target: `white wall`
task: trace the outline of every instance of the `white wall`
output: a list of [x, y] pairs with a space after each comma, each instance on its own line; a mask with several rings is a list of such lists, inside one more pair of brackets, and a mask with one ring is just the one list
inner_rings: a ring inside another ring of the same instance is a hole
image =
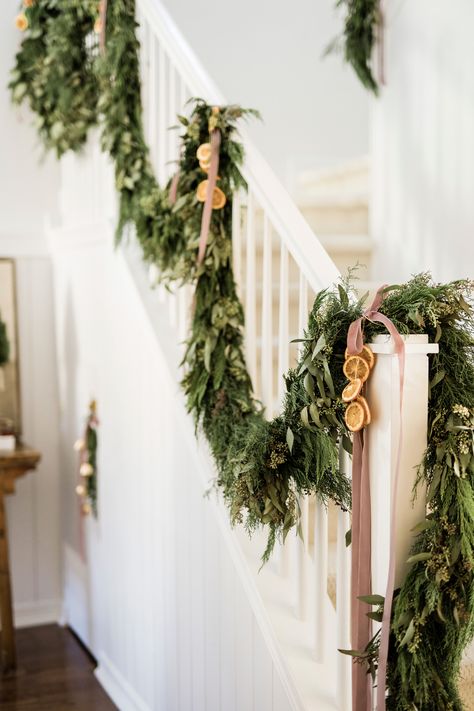
[[[2, 28], [2, 39], [0, 43], [0, 186], [0, 235], [4, 252], [8, 247], [10, 252], [17, 253], [27, 248], [31, 251], [38, 251], [38, 242], [45, 236], [43, 231], [45, 216], [54, 211], [58, 178], [58, 170], [54, 159], [45, 157], [36, 132], [32, 125], [34, 118], [26, 108], [17, 108], [12, 106], [8, 89], [9, 73], [14, 63], [14, 55], [20, 43], [21, 35], [14, 27], [14, 19], [19, 10], [19, 0], [3, 0], [0, 9], [0, 20]], [[25, 241], [28, 237], [29, 242], [27, 247]], [[21, 237], [22, 245], [17, 244]]]
[[293, 3], [282, 0], [213, 0], [190, 2], [186, 0], [165, 0], [165, 4], [181, 30], [208, 71], [229, 101], [260, 109], [265, 123], [250, 128], [259, 148], [283, 181], [291, 187], [295, 176], [303, 169], [323, 168], [365, 155], [368, 151], [368, 96], [339, 55], [321, 57], [329, 42], [340, 33], [342, 25], [335, 12], [335, 0], [303, 0]]
[[[62, 164], [64, 224], [50, 235], [55, 267], [58, 359], [61, 388], [61, 431], [64, 475], [61, 505], [64, 517], [65, 589], [65, 617], [99, 658], [99, 678], [121, 709], [152, 709], [158, 711], [289, 711], [290, 706], [238, 575], [222, 529], [214, 515], [214, 504], [204, 496], [209, 477], [198, 450], [191, 421], [184, 413], [175, 366], [178, 360], [176, 332], [171, 332], [157, 300], [155, 323], [150, 322], [122, 253], [113, 249], [113, 234], [109, 215], [112, 202], [110, 192], [99, 193], [91, 178], [100, 163], [107, 174], [104, 159], [94, 161], [68, 159]], [[98, 456], [99, 518], [83, 521], [87, 551], [85, 562], [79, 555], [80, 524], [77, 513], [75, 458], [71, 448], [91, 396], [97, 397], [100, 424]], [[102, 214], [75, 229], [74, 225], [84, 205], [101, 204]]]
[[19, 36], [13, 25], [19, 4], [16, 0], [1, 2], [0, 21], [3, 28], [0, 55], [0, 256], [16, 258], [17, 269], [20, 367], [24, 440], [42, 452], [42, 460], [38, 469], [18, 482], [16, 494], [8, 498], [7, 511], [9, 522], [10, 548], [16, 623], [21, 625], [57, 619], [60, 613], [59, 501], [58, 484], [60, 476], [58, 456], [58, 412], [54, 336], [52, 279], [51, 263], [46, 251], [44, 222], [54, 209], [58, 174], [57, 166], [51, 160], [39, 165], [41, 153], [36, 134], [30, 125], [31, 117], [26, 111], [12, 108], [6, 86]]
[[474, 46], [471, 35], [474, 18], [474, 8], [470, 0], [458, 0], [454, 3], [434, 3], [427, 0], [417, 2], [387, 3], [388, 13], [386, 39], [387, 61], [387, 87], [374, 105], [373, 122], [373, 192], [372, 231], [379, 248], [373, 273], [381, 280], [402, 280], [419, 271], [430, 269], [437, 280], [445, 280], [474, 275]]

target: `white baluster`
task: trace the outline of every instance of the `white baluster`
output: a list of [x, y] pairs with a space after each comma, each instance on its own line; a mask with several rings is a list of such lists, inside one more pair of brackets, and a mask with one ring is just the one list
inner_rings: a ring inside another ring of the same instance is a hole
[[[299, 310], [298, 308], [299, 319], [298, 328], [299, 338], [303, 338], [305, 328], [306, 328], [308, 316], [308, 283], [302, 272], [299, 273]], [[300, 344], [300, 351], [304, 349], [304, 344]]]
[[160, 44], [158, 50], [158, 91], [159, 95], [158, 116], [158, 151], [157, 170], [160, 182], [164, 184], [166, 180], [167, 144], [168, 88], [168, 75], [166, 70], [167, 60], [166, 54], [162, 45]]
[[[285, 389], [285, 382], [283, 376], [287, 371], [289, 366], [289, 281], [288, 258], [288, 251], [283, 240], [280, 243], [280, 271], [279, 294], [279, 316], [278, 339], [278, 392], [280, 407], [282, 406]], [[285, 544], [281, 546], [280, 567], [280, 573], [284, 576], [288, 576], [291, 569], [295, 545], [293, 536], [287, 538]]]
[[[305, 620], [308, 610], [308, 584], [309, 580], [308, 569], [307, 547], [308, 541], [308, 501], [307, 497], [300, 498], [301, 514], [301, 524], [303, 535], [303, 541], [299, 540], [297, 546], [297, 575], [298, 607], [300, 616]], [[302, 337], [307, 318], [307, 306], [308, 286], [307, 281], [302, 272], [299, 273], [299, 286], [298, 329], [299, 337]], [[300, 351], [304, 348], [302, 344]]]
[[273, 293], [272, 272], [272, 227], [265, 213], [264, 218], [263, 253], [262, 303], [262, 326], [261, 330], [262, 338], [261, 365], [261, 381], [262, 401], [266, 409], [267, 416], [270, 420], [273, 414], [273, 340], [272, 317], [272, 297]]
[[149, 90], [148, 109], [148, 131], [151, 163], [156, 173], [158, 169], [160, 130], [158, 119], [158, 51], [157, 40], [148, 26], [149, 34], [148, 42], [149, 58], [148, 85]]
[[176, 117], [177, 111], [176, 76], [175, 66], [169, 60], [168, 73], [169, 77], [168, 94], [168, 124], [167, 129], [168, 157], [168, 161], [166, 165], [166, 179], [168, 180], [175, 171], [176, 166], [175, 162], [178, 157], [177, 142], [178, 132], [176, 128], [170, 128], [176, 125], [177, 121]]
[[314, 551], [315, 597], [315, 646], [316, 658], [318, 662], [324, 662], [326, 639], [326, 608], [328, 603], [327, 598], [328, 562], [328, 514], [326, 506], [316, 499], [315, 507], [314, 524]]
[[246, 292], [245, 307], [246, 329], [245, 327], [247, 363], [249, 371], [254, 387], [256, 387], [257, 359], [256, 338], [256, 251], [255, 228], [255, 209], [253, 197], [250, 189], [247, 198], [246, 250]]
[[[351, 572], [350, 547], [346, 546], [346, 534], [351, 526], [349, 513], [339, 510], [337, 521], [337, 555], [336, 588], [337, 642], [337, 649], [349, 649], [351, 645], [350, 632], [351, 619], [350, 610]], [[339, 711], [351, 711], [351, 680], [352, 658], [338, 652], [337, 661], [337, 703]], [[340, 455], [341, 470], [350, 475], [350, 458], [341, 446]]]
[[241, 213], [241, 196], [240, 191], [236, 191], [233, 196], [232, 211], [232, 239], [233, 261], [233, 270], [239, 296], [241, 295], [242, 267], [242, 236]]
[[304, 620], [308, 618], [309, 604], [309, 560], [307, 548], [308, 548], [309, 520], [309, 501], [307, 496], [303, 496], [299, 498], [301, 518], [300, 523], [302, 535], [302, 539], [297, 539], [297, 554], [296, 558], [297, 564], [297, 575], [296, 579], [297, 589], [297, 607], [299, 617]]

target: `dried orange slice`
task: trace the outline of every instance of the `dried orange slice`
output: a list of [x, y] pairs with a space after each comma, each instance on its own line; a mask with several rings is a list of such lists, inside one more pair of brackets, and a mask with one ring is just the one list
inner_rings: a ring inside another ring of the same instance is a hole
[[[353, 355], [357, 355], [365, 359], [368, 364], [371, 370], [375, 364], [375, 356], [371, 349], [366, 345], [364, 345], [362, 351]], [[345, 356], [346, 361], [350, 356], [349, 351], [346, 347]]]
[[359, 395], [361, 391], [363, 386], [363, 382], [360, 378], [356, 378], [350, 382], [344, 389], [341, 396], [343, 401], [348, 403], [353, 400]]
[[365, 419], [364, 420], [364, 426], [369, 425], [371, 422], [371, 414], [369, 406], [367, 401], [366, 398], [361, 395], [357, 397], [357, 401], [360, 403], [364, 410]]
[[204, 143], [199, 146], [197, 150], [196, 155], [199, 161], [207, 162], [208, 161], [210, 162], [212, 151], [210, 143]]
[[205, 202], [206, 198], [208, 185], [209, 181], [206, 179], [202, 181], [201, 181], [198, 186], [196, 195], [199, 202]]
[[223, 208], [226, 203], [226, 197], [223, 191], [220, 188], [216, 187], [214, 188], [212, 204], [213, 209], [219, 209]]
[[370, 371], [369, 365], [365, 359], [357, 355], [349, 356], [349, 358], [344, 362], [343, 371], [346, 377], [351, 381], [359, 378], [364, 382], [368, 378]]
[[346, 410], [345, 415], [345, 421], [347, 426], [349, 430], [353, 432], [357, 432], [361, 430], [364, 426], [365, 418], [365, 412], [364, 408], [358, 398], [349, 404]]
[[200, 168], [206, 173], [208, 173], [210, 168], [210, 161], [200, 161], [199, 164]]
[[[212, 205], [213, 209], [219, 209], [223, 208], [226, 203], [226, 197], [223, 191], [219, 188], [215, 186], [213, 193]], [[209, 181], [205, 178], [198, 186], [196, 195], [198, 202], [205, 202], [206, 200]]]

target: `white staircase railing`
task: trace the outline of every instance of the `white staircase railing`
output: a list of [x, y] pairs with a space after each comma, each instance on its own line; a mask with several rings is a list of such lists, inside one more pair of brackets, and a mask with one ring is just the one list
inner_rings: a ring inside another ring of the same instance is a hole
[[[242, 171], [249, 190], [234, 199], [233, 246], [235, 275], [245, 309], [246, 325], [246, 358], [257, 396], [262, 400], [270, 417], [280, 408], [284, 385], [282, 376], [296, 360], [297, 350], [289, 341], [303, 332], [315, 292], [337, 281], [339, 272], [290, 197], [250, 141], [246, 132], [241, 131], [245, 149], [245, 161]], [[349, 556], [344, 537], [350, 526], [349, 514], [328, 510], [318, 502], [305, 498], [300, 501], [304, 542], [293, 536], [255, 580], [269, 609], [283, 650], [297, 686], [301, 709], [350, 711], [350, 658], [338, 653], [336, 649], [349, 647]], [[179, 153], [178, 132], [168, 130], [176, 121], [176, 113], [185, 113], [185, 103], [192, 96], [202, 97], [209, 103], [222, 104], [226, 102], [195, 56], [158, 0], [138, 0], [137, 17], [139, 28], [145, 131], [155, 171], [162, 185], [172, 175]], [[163, 289], [160, 296], [168, 305], [171, 322], [182, 340], [186, 334], [191, 295], [189, 288], [180, 288], [175, 295]], [[257, 572], [263, 547], [261, 539], [250, 543], [242, 536], [241, 541], [252, 569]], [[299, 643], [295, 646], [295, 633]]]

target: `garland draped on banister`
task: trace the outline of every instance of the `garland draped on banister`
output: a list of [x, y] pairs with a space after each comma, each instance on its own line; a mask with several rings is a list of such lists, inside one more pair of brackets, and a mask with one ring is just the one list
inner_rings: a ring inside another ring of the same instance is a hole
[[[10, 84], [14, 101], [27, 101], [38, 117], [38, 129], [45, 146], [58, 154], [82, 148], [91, 126], [100, 123], [103, 147], [113, 159], [120, 202], [117, 236], [127, 224], [133, 224], [146, 261], [157, 266], [165, 282], [189, 283], [195, 286], [194, 308], [185, 356], [184, 389], [189, 410], [208, 440], [217, 466], [217, 484], [224, 496], [233, 522], [244, 522], [249, 531], [264, 525], [270, 534], [264, 560], [270, 555], [273, 545], [299, 523], [298, 496], [312, 494], [345, 508], [350, 508], [350, 483], [339, 469], [338, 444], [351, 451], [351, 434], [344, 419], [346, 406], [340, 395], [347, 383], [343, 370], [348, 327], [363, 315], [365, 299], [358, 299], [348, 281], [317, 294], [301, 344], [299, 363], [285, 375], [286, 392], [282, 412], [269, 422], [254, 397], [243, 351], [243, 309], [236, 292], [231, 260], [232, 195], [244, 183], [239, 169], [244, 152], [236, 137], [237, 120], [255, 113], [236, 106], [212, 107], [200, 100], [194, 101], [190, 117], [178, 117], [183, 132], [177, 179], [167, 186], [160, 186], [154, 176], [143, 132], [134, 0], [108, 0], [104, 54], [98, 48], [100, 7], [97, 0], [27, 0], [16, 24], [25, 31]], [[387, 287], [379, 310], [401, 334], [423, 333], [439, 344], [440, 352], [430, 360], [429, 441], [417, 478], [428, 487], [427, 517], [420, 522], [410, 560], [411, 569], [401, 588], [394, 592], [387, 674], [387, 708], [393, 711], [461, 711], [457, 682], [462, 651], [473, 635], [474, 497], [474, 388], [472, 283], [464, 280], [441, 286], [422, 273], [403, 285]], [[202, 148], [217, 129], [220, 133], [218, 189], [223, 192], [212, 209], [203, 260], [197, 259], [201, 230], [207, 165]], [[365, 650], [351, 650], [351, 654], [375, 676], [380, 639], [376, 634]], [[384, 330], [380, 323], [364, 321], [365, 343]], [[367, 600], [376, 606], [370, 617], [381, 620], [384, 599], [376, 595]]]

